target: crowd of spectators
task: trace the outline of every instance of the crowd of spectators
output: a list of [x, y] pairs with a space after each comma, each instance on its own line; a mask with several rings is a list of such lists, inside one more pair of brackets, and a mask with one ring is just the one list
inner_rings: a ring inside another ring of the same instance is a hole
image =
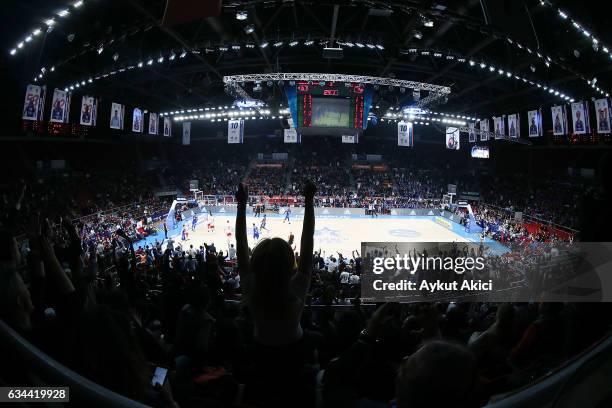
[[[158, 407], [244, 406], [259, 407], [356, 407], [473, 407], [483, 405], [492, 395], [526, 385], [596, 342], [608, 331], [611, 315], [606, 304], [517, 303], [457, 303], [449, 302], [371, 305], [360, 303], [358, 284], [363, 263], [361, 254], [328, 254], [312, 247], [314, 227], [314, 186], [307, 186], [304, 193], [306, 209], [303, 235], [296, 250], [283, 239], [265, 239], [254, 248], [246, 248], [246, 189], [238, 189], [237, 244], [224, 253], [208, 243], [188, 248], [175, 243], [139, 247], [127, 233], [118, 229], [109, 247], [99, 248], [80, 237], [76, 226], [66, 217], [54, 228], [44, 213], [30, 212], [27, 202], [22, 199], [3, 220], [0, 283], [0, 317], [26, 339], [63, 364], [103, 386], [128, 397]], [[6, 350], [2, 352], [1, 378], [6, 384], [28, 385], [27, 366]], [[23, 252], [16, 244], [13, 218], [24, 220], [29, 248]], [[169, 373], [162, 385], [150, 383], [156, 366], [169, 367]]]

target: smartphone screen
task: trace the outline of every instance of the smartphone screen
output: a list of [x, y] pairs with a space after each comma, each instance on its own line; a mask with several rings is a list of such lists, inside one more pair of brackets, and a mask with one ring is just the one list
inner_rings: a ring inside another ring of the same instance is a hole
[[151, 385], [154, 386], [157, 384], [163, 385], [164, 384], [168, 369], [164, 367], [156, 367], [154, 374], [151, 381]]

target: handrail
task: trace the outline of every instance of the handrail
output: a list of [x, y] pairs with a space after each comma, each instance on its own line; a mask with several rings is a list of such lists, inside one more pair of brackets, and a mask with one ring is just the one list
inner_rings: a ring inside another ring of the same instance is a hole
[[534, 383], [527, 385], [520, 389], [494, 396], [484, 408], [510, 408], [520, 406], [536, 406], [527, 404], [536, 401], [542, 402], [538, 406], [544, 406], [544, 402], [553, 402], [554, 398], [558, 396], [565, 386], [567, 381], [571, 379], [576, 371], [580, 370], [585, 365], [597, 358], [601, 358], [603, 353], [607, 353], [608, 357], [612, 357], [612, 334], [608, 336], [592, 347], [568, 362], [559, 367], [554, 371], [546, 376], [541, 378]]
[[0, 319], [0, 341], [4, 346], [4, 350], [9, 350], [19, 356], [23, 362], [36, 369], [36, 373], [52, 386], [68, 386], [71, 397], [76, 396], [81, 401], [87, 401], [87, 407], [114, 408], [150, 408], [149, 406], [130, 399], [105, 388], [80, 375], [61, 364], [30, 343], [4, 322]]
[[[542, 224], [548, 225], [560, 230], [573, 234], [577, 234], [581, 231], [559, 224], [555, 223], [549, 220], [547, 220], [527, 214], [523, 213], [524, 219]], [[494, 205], [493, 204], [481, 203], [480, 206], [489, 207], [499, 211], [503, 211], [508, 213], [513, 212], [505, 208]]]

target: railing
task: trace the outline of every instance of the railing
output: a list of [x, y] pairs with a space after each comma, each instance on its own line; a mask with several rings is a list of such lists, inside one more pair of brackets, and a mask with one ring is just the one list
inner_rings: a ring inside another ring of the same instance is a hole
[[4, 322], [0, 319], [0, 343], [5, 352], [9, 351], [12, 355], [16, 356], [21, 364], [21, 368], [25, 368], [43, 380], [46, 385], [53, 386], [68, 386], [70, 391], [70, 405], [75, 406], [81, 406], [107, 408], [147, 408], [148, 406], [130, 399], [105, 388], [76, 373], [50, 357], [21, 336]]
[[[552, 222], [552, 221], [533, 216], [523, 213], [522, 215], [523, 219], [522, 223], [529, 222], [547, 226], [569, 234], [573, 236], [577, 236], [581, 231], [563, 225]], [[478, 205], [480, 207], [484, 207], [503, 212], [507, 213], [513, 216], [515, 212], [506, 208], [505, 208], [490, 204], [483, 203]]]

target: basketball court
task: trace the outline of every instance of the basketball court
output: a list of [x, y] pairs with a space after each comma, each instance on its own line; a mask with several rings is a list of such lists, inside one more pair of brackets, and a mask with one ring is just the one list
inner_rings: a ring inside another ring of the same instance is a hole
[[[375, 242], [480, 242], [480, 235], [466, 232], [464, 228], [458, 224], [436, 216], [381, 216], [375, 217], [354, 215], [346, 216], [317, 216], [314, 237], [315, 250], [329, 254], [339, 252], [346, 256], [350, 256], [352, 251], [356, 250], [360, 251], [362, 241]], [[218, 250], [227, 251], [228, 243], [235, 244], [235, 214], [214, 216], [215, 231], [208, 231], [206, 217], [201, 216], [194, 231], [191, 230], [191, 220], [189, 219], [178, 224], [176, 229], [169, 231], [168, 235], [174, 242], [182, 245], [198, 247], [202, 245], [214, 243]], [[261, 217], [254, 217], [250, 212], [247, 216], [247, 231], [250, 248], [254, 247], [258, 241], [253, 236], [253, 222], [260, 231], [259, 239], [278, 237], [288, 240], [290, 233], [295, 235], [294, 245], [298, 252], [302, 229], [302, 215], [291, 216], [291, 224], [284, 222], [284, 215], [267, 214], [266, 230], [260, 230]], [[486, 239], [486, 244], [493, 249], [504, 252], [508, 249], [496, 242]], [[183, 222], [187, 226], [189, 234], [186, 240], [180, 240]], [[147, 238], [146, 242], [149, 244], [162, 239], [159, 235]], [[229, 225], [233, 237], [228, 241], [226, 234]]]

